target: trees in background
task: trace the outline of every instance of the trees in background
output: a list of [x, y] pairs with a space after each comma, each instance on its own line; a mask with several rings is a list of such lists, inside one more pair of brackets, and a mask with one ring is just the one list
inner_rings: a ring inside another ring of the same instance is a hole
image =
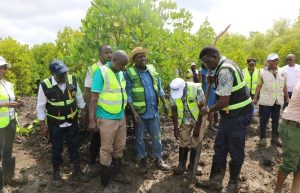
[[[70, 69], [71, 73], [79, 77], [79, 82], [83, 82], [87, 66], [92, 64], [98, 60], [98, 49], [101, 44], [110, 44], [114, 50], [123, 49], [129, 54], [134, 47], [139, 46], [149, 49], [148, 62], [155, 64], [163, 80], [163, 85], [167, 86], [176, 75], [176, 70], [180, 71], [180, 76], [184, 79], [191, 62], [196, 62], [200, 68], [198, 57], [201, 48], [214, 42], [217, 34], [206, 17], [195, 34], [190, 32], [193, 25], [191, 13], [184, 9], [178, 9], [176, 3], [168, 0], [94, 0], [87, 12], [80, 29], [65, 28], [57, 33], [57, 39], [55, 43], [45, 43], [33, 46], [23, 45], [11, 38], [0, 39], [0, 55], [4, 56], [13, 66], [12, 71], [8, 73], [8, 79], [16, 84], [17, 93], [28, 95], [33, 94], [38, 82], [50, 75], [48, 65], [54, 59], [59, 59], [64, 61]], [[280, 66], [285, 65], [285, 56], [289, 53], [294, 53], [300, 60], [300, 14], [296, 22], [291, 25], [287, 20], [281, 19], [275, 22], [272, 28], [264, 34], [259, 32], [250, 32], [249, 38], [239, 34], [228, 32], [218, 39], [216, 45], [224, 55], [238, 63], [242, 68], [246, 67], [246, 58], [251, 57], [257, 57], [258, 66], [262, 67], [268, 54], [272, 52], [278, 53], [280, 57]]]

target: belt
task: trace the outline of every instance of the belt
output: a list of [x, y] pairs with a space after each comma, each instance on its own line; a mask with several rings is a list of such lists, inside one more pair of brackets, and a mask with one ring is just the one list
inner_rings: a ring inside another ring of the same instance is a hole
[[288, 120], [282, 119], [283, 122], [288, 125], [294, 126], [300, 128], [300, 123], [299, 123], [295, 121]]

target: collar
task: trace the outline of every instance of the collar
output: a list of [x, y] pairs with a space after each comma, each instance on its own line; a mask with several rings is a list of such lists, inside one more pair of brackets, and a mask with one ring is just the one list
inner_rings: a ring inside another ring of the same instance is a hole
[[52, 87], [53, 86], [58, 85], [62, 85], [67, 83], [58, 84], [54, 77], [55, 76], [51, 76]]

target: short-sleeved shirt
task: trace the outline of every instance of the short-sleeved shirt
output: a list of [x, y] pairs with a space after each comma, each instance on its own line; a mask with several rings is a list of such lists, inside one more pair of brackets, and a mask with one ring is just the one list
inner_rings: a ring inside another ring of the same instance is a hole
[[[119, 113], [115, 114], [112, 114], [106, 111], [101, 107], [98, 105], [97, 104], [96, 111], [96, 116], [97, 118], [112, 119], [114, 120], [119, 119], [123, 119], [124, 117], [124, 109], [122, 109]], [[95, 73], [93, 78], [91, 90], [92, 92], [101, 93], [103, 90], [104, 80], [100, 69], [98, 69]], [[120, 73], [124, 73], [122, 72], [118, 72], [116, 75], [119, 82], [120, 82]], [[107, 63], [106, 65], [108, 65]]]
[[[188, 87], [186, 85], [183, 92], [183, 97], [182, 95], [181, 99], [183, 103], [184, 109], [183, 117], [183, 121], [182, 123], [189, 125], [195, 125], [196, 123], [196, 122], [193, 118], [191, 113], [190, 112], [186, 101], [186, 97], [189, 93]], [[196, 100], [198, 105], [201, 104], [203, 104], [205, 100], [205, 96], [203, 91], [202, 88], [198, 87], [197, 92]], [[171, 106], [176, 106], [176, 104], [175, 100], [171, 97], [170, 98], [170, 102]]]
[[226, 68], [222, 68], [219, 72], [218, 77], [218, 85], [217, 85], [215, 93], [219, 96], [230, 96], [233, 85], [234, 78], [232, 73], [230, 69]]
[[[93, 78], [89, 71], [90, 70], [87, 70], [85, 79], [84, 86], [86, 88], [91, 88], [92, 84]], [[98, 61], [97, 65], [99, 66], [104, 65], [100, 62], [102, 61]]]

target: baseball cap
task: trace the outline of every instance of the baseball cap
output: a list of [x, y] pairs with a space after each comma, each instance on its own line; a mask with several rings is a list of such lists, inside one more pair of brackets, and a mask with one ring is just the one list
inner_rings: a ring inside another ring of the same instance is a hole
[[248, 64], [256, 64], [256, 59], [254, 58], [248, 58], [247, 61]]
[[191, 66], [195, 66], [197, 65], [193, 62], [192, 61]]
[[5, 59], [1, 56], [0, 57], [0, 66], [7, 65], [7, 68], [11, 68], [13, 66], [11, 64], [7, 63]]
[[177, 99], [182, 97], [183, 95], [183, 91], [185, 87], [185, 81], [181, 78], [176, 78], [172, 80], [170, 84], [171, 92], [171, 96], [173, 99]]
[[267, 60], [267, 61], [271, 61], [279, 58], [279, 57], [276, 53], [272, 53], [268, 55]]
[[145, 55], [148, 51], [148, 50], [141, 47], [135, 47], [131, 52], [129, 55], [129, 60], [132, 60], [134, 57], [135, 56], [138, 54], [144, 53]]
[[49, 67], [51, 72], [51, 73], [56, 74], [58, 76], [59, 76], [69, 71], [69, 70], [63, 62], [59, 60], [54, 60], [56, 61], [51, 62]]

